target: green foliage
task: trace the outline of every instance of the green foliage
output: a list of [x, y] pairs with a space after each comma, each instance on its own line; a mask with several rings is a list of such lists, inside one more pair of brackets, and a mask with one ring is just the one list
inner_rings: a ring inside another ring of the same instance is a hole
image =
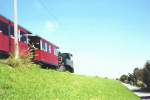
[[91, 77], [72, 74], [71, 73], [59, 72], [52, 70], [50, 70], [40, 69], [37, 65], [31, 64], [31, 67], [27, 68], [25, 67], [21, 68], [23, 67], [12, 68], [5, 64], [0, 64], [0, 100], [141, 100], [136, 96], [118, 81], [105, 79], [98, 77]]
[[134, 74], [129, 73], [128, 76], [128, 83], [132, 85], [136, 85], [136, 81], [137, 82], [135, 75], [134, 77]]
[[124, 74], [124, 75], [121, 76], [120, 79], [121, 82], [125, 82], [125, 84], [128, 79], [128, 76]]
[[[129, 73], [128, 75], [123, 75], [120, 77], [120, 81], [131, 85], [135, 85], [139, 87], [144, 88], [145, 86], [144, 82], [142, 80], [138, 80], [141, 79], [141, 76], [140, 76], [141, 74], [139, 74], [142, 71], [138, 69], [136, 72], [137, 76], [135, 76], [135, 73], [134, 74]], [[138, 77], [137, 77], [138, 76]], [[142, 76], [143, 77], [143, 76]], [[140, 78], [139, 78], [140, 77]]]
[[139, 87], [144, 88], [145, 86], [144, 82], [139, 80], [137, 80], [136, 85]]
[[145, 65], [144, 69], [143, 67], [144, 75], [144, 81], [148, 88], [150, 89], [150, 62], [147, 62]]
[[144, 81], [144, 70], [142, 69], [135, 68], [133, 72], [134, 77], [135, 75], [136, 80]]
[[[133, 74], [135, 76], [136, 80], [136, 85], [140, 87], [143, 87], [148, 86], [146, 87], [150, 89], [150, 62], [148, 61], [147, 61], [144, 67], [145, 68], [139, 69], [140, 68], [135, 68]], [[145, 86], [145, 84], [146, 84], [146, 85]]]
[[122, 75], [120, 78], [120, 81], [131, 84], [131, 85], [135, 85], [139, 87], [143, 87], [141, 88], [145, 87], [144, 88], [146, 87], [150, 89], [150, 61], [147, 61], [144, 67], [144, 68], [141, 69], [137, 68], [134, 69], [133, 74], [126, 75]]

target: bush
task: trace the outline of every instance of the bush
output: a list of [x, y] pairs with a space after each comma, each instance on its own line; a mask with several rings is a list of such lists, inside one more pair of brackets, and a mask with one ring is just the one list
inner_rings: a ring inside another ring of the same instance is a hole
[[124, 74], [124, 75], [121, 76], [120, 79], [121, 82], [125, 82], [125, 84], [128, 80], [128, 76]]
[[31, 63], [31, 59], [33, 58], [32, 54], [29, 54], [25, 56], [21, 56], [20, 58], [16, 59], [15, 58], [14, 54], [10, 54], [9, 58], [8, 58], [5, 60], [1, 60], [0, 62], [3, 63], [4, 63], [12, 67], [29, 67]]
[[136, 84], [138, 87], [144, 88], [145, 86], [144, 82], [143, 82], [139, 80], [138, 80]]
[[128, 83], [132, 85], [136, 85], [136, 81], [137, 81], [135, 76], [134, 75], [134, 74], [129, 73], [128, 76]]

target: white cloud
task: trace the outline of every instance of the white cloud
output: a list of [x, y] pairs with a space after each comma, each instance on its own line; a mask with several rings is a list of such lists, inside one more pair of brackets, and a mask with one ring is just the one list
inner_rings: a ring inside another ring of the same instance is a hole
[[57, 30], [58, 26], [58, 24], [54, 22], [50, 21], [46, 21], [45, 24], [45, 30], [49, 32], [55, 32]]

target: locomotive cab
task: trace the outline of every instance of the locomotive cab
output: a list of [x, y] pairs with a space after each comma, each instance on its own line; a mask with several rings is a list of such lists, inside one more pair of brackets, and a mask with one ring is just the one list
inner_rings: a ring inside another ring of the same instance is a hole
[[74, 62], [70, 59], [72, 58], [72, 54], [68, 53], [59, 53], [58, 58], [59, 63], [59, 67], [58, 70], [61, 71], [68, 71], [72, 73], [74, 72], [73, 63]]

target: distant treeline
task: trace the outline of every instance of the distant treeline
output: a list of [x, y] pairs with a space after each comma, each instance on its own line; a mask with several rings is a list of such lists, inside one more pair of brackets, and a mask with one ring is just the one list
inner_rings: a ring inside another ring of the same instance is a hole
[[132, 84], [130, 85], [135, 85], [143, 88], [147, 88], [150, 89], [150, 61], [147, 61], [143, 68], [139, 69], [140, 68], [135, 68], [133, 72], [134, 73], [128, 73], [130, 74], [126, 75], [125, 74], [121, 76], [119, 80], [125, 83]]

